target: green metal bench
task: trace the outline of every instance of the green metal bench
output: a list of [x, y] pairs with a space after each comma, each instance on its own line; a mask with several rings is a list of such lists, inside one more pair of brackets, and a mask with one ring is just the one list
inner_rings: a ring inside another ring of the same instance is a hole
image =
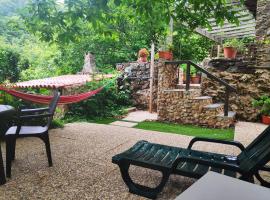
[[[128, 187], [130, 192], [135, 194], [154, 199], [161, 192], [168, 180], [171, 173], [194, 178], [199, 178], [211, 170], [219, 173], [251, 182], [254, 182], [254, 175], [260, 181], [263, 186], [270, 187], [270, 183], [266, 181], [260, 176], [259, 171], [266, 171], [270, 172], [270, 168], [265, 166], [270, 159], [270, 125], [249, 145], [245, 148], [241, 143], [233, 141], [226, 141], [202, 138], [196, 138], [192, 139], [187, 149], [152, 143], [145, 141], [140, 141], [128, 150], [112, 157], [112, 162], [118, 165], [123, 179]], [[128, 172], [130, 165], [139, 166], [160, 171], [163, 175], [160, 183], [154, 188], [147, 187], [133, 182]], [[241, 153], [237, 156], [228, 155], [192, 150], [193, 144], [199, 141], [206, 142], [217, 143], [234, 146], [240, 149]]]

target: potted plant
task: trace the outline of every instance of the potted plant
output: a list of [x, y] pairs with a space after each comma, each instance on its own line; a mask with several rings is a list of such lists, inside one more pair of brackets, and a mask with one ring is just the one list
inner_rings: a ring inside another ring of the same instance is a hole
[[138, 53], [138, 61], [143, 62], [147, 62], [147, 57], [148, 59], [149, 54], [148, 50], [145, 48], [141, 49], [140, 49]]
[[172, 54], [173, 49], [173, 45], [171, 44], [167, 46], [167, 50], [161, 51], [163, 50], [159, 51], [159, 58], [162, 58], [168, 60], [173, 60], [173, 52]]
[[[191, 83], [195, 84], [199, 84], [200, 82], [200, 76], [201, 75], [197, 74], [197, 71], [195, 67], [193, 66], [191, 66], [190, 69], [191, 79]], [[186, 75], [187, 65], [185, 64], [183, 64], [179, 67], [182, 69], [183, 73], [183, 81], [185, 84], [186, 80]]]
[[195, 74], [192, 74], [191, 78], [191, 82], [194, 84], [200, 84], [200, 74], [199, 76], [196, 72]]
[[226, 41], [223, 45], [224, 51], [224, 57], [226, 58], [235, 59], [237, 54], [237, 51], [242, 51], [244, 48], [244, 43], [240, 40], [236, 38], [232, 38], [234, 39], [230, 39]]
[[252, 101], [252, 105], [255, 107], [260, 108], [260, 112], [262, 115], [262, 123], [270, 125], [270, 96], [266, 95], [263, 95], [259, 97], [259, 98]]

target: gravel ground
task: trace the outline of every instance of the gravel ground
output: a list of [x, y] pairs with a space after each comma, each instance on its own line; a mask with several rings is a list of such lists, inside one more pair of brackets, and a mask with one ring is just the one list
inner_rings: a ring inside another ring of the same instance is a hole
[[[161, 133], [153, 131], [148, 131], [116, 126], [87, 123], [75, 123], [68, 124], [62, 129], [55, 129], [50, 132], [51, 145], [54, 165], [53, 167], [48, 167], [44, 145], [40, 140], [35, 138], [19, 139], [17, 143], [16, 159], [13, 164], [12, 169], [12, 177], [5, 185], [0, 187], [0, 199], [10, 200], [15, 199], [77, 199], [146, 199], [129, 193], [122, 180], [117, 166], [111, 163], [112, 156], [125, 150], [135, 143], [139, 140], [146, 140], [159, 143], [182, 147], [187, 147], [191, 137], [172, 134]], [[193, 183], [195, 179], [172, 175], [163, 192], [159, 195], [158, 199], [173, 199]], [[131, 168], [132, 177], [141, 183], [151, 185], [158, 182], [160, 175], [159, 173], [137, 167]], [[194, 147], [201, 150], [235, 154], [240, 153], [235, 149], [220, 145], [206, 145], [201, 143]], [[241, 140], [241, 136], [237, 135], [237, 139], [239, 139], [245, 144], [250, 142], [246, 139]], [[246, 128], [249, 132], [253, 132], [247, 124], [239, 124]], [[256, 137], [258, 129], [254, 129], [252, 137]]]

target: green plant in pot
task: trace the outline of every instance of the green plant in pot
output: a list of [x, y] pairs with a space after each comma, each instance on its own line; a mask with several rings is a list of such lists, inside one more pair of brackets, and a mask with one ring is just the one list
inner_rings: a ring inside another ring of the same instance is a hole
[[[197, 74], [197, 71], [195, 67], [194, 66], [190, 66], [191, 82], [191, 83], [195, 84], [199, 84], [200, 82], [200, 75]], [[185, 64], [183, 64], [179, 67], [182, 68], [183, 72], [183, 80], [184, 82], [186, 81], [186, 77], [187, 65]]]
[[159, 58], [162, 58], [168, 60], [173, 60], [173, 46], [174, 45], [170, 44], [165, 48], [164, 49], [166, 50], [160, 50], [159, 53]]
[[260, 96], [258, 99], [254, 99], [252, 102], [252, 105], [255, 107], [260, 109], [260, 112], [262, 116], [262, 123], [270, 125], [270, 96], [268, 95], [264, 95]]
[[224, 52], [224, 57], [226, 58], [235, 59], [237, 54], [237, 51], [243, 51], [245, 47], [244, 42], [242, 40], [235, 38], [231, 39], [229, 39], [223, 44]]
[[200, 82], [200, 76], [197, 71], [196, 68], [192, 66], [191, 69], [191, 82], [194, 84], [199, 84]]

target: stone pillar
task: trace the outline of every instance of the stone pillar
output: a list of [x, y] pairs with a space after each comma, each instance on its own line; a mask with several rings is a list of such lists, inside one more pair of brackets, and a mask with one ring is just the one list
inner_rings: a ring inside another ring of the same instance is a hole
[[257, 0], [257, 5], [256, 24], [256, 36], [258, 44], [257, 49], [257, 66], [260, 67], [269, 67], [270, 69], [270, 0]]
[[169, 89], [175, 89], [177, 88], [178, 80], [177, 74], [178, 66], [176, 65], [170, 65], [172, 64], [165, 65], [165, 62], [161, 60], [160, 60], [158, 64], [158, 91], [161, 92], [164, 90]]
[[[178, 99], [181, 99], [183, 94], [178, 91], [168, 93], [166, 90], [173, 90], [177, 88], [177, 81], [178, 83], [177, 74], [177, 70], [178, 66], [176, 65], [166, 65], [164, 60], [160, 59], [158, 63], [158, 87], [157, 106], [158, 120], [163, 121], [172, 121], [173, 118], [176, 111], [177, 106], [177, 102], [182, 102]], [[173, 106], [171, 107], [167, 106], [169, 105]]]

